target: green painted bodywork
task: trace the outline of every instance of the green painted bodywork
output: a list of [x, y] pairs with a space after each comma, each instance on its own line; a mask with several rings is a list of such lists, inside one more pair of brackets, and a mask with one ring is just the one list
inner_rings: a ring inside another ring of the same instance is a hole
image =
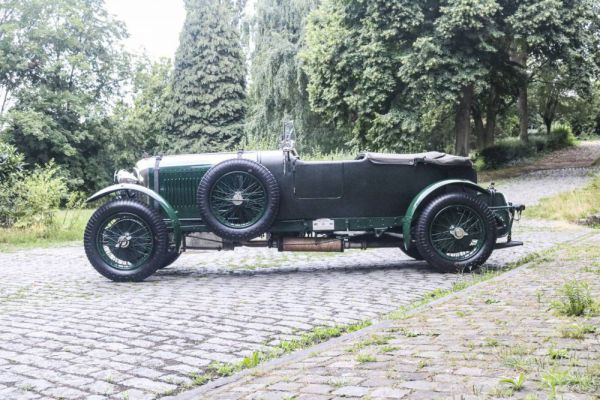
[[[170, 167], [162, 167], [159, 171], [159, 189], [157, 192], [178, 211], [179, 218], [199, 218], [198, 211], [195, 200], [197, 188], [202, 178], [212, 165], [198, 165], [194, 166]], [[156, 191], [154, 184], [154, 169], [149, 170], [149, 187]]]
[[173, 230], [174, 241], [177, 251], [180, 249], [182, 240], [182, 232], [179, 217], [177, 211], [161, 196], [152, 190], [143, 186], [134, 184], [116, 184], [103, 189], [99, 191], [87, 199], [87, 202], [91, 202], [104, 197], [112, 193], [118, 192], [129, 191], [141, 193], [156, 201], [162, 210], [167, 216]]
[[414, 197], [409, 206], [403, 220], [403, 238], [405, 249], [409, 248], [411, 241], [411, 228], [413, 220], [419, 207], [424, 204], [424, 201], [436, 191], [450, 185], [458, 185], [467, 187], [475, 190], [481, 193], [488, 194], [487, 190], [472, 182], [467, 180], [461, 180], [455, 179], [453, 180], [446, 180], [434, 183], [428, 186], [424, 189], [416, 196]]
[[[458, 165], [437, 165], [417, 161], [406, 163], [406, 159], [399, 162], [362, 158], [340, 161], [304, 161], [295, 155], [289, 156], [280, 151], [261, 152], [213, 153], [146, 158], [135, 164], [140, 184], [114, 185], [95, 194], [91, 199], [97, 199], [111, 193], [126, 190], [140, 192], [157, 202], [156, 206], [162, 210], [165, 221], [172, 227], [176, 246], [180, 248], [183, 235], [196, 232], [211, 232], [200, 216], [196, 193], [202, 179], [211, 167], [223, 161], [234, 158], [243, 158], [262, 164], [271, 172], [279, 185], [280, 201], [278, 214], [268, 232], [276, 237], [321, 233], [328, 235], [368, 233], [378, 238], [384, 232], [403, 237], [403, 244], [407, 249], [411, 243], [411, 226], [418, 216], [419, 210], [433, 195], [451, 185], [467, 188], [480, 194], [502, 222], [506, 222], [506, 231], [499, 230], [499, 237], [505, 234], [509, 235], [514, 211], [501, 194], [478, 186], [476, 173], [472, 166]], [[313, 229], [314, 220], [326, 219], [327, 230]]]

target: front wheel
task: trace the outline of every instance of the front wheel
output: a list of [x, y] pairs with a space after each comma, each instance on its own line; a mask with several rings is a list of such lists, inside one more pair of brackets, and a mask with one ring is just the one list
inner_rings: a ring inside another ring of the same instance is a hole
[[166, 268], [172, 264], [180, 257], [181, 253], [177, 252], [168, 252], [165, 256], [163, 262], [163, 263], [159, 269], [163, 269]]
[[432, 200], [424, 209], [418, 220], [416, 228], [416, 242], [418, 251], [429, 264], [444, 272], [459, 272], [471, 270], [484, 264], [493, 251], [497, 236], [495, 220], [492, 212], [487, 205], [474, 196], [463, 192], [444, 194]]
[[87, 257], [94, 268], [101, 274], [107, 278], [117, 282], [134, 281], [141, 281], [148, 277], [164, 264], [164, 258], [167, 253], [168, 238], [166, 225], [161, 215], [157, 211], [138, 201], [121, 199], [108, 202], [97, 210], [90, 219], [87, 225], [84, 236], [84, 245]]

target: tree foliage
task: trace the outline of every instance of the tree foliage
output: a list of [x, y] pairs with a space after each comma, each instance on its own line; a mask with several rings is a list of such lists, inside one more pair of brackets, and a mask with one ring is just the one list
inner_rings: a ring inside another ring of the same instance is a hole
[[173, 86], [173, 96], [169, 122], [169, 132], [170, 152], [192, 152], [230, 150], [236, 148], [242, 137], [245, 112], [245, 61], [241, 47], [236, 15], [229, 0], [186, 0], [187, 17], [180, 38], [180, 46], [176, 53]]
[[111, 138], [109, 107], [114, 96], [119, 93], [122, 75], [128, 59], [119, 44], [125, 33], [123, 25], [112, 18], [103, 7], [103, 0], [60, 0], [49, 2], [38, 0], [22, 0], [3, 4], [0, 15], [8, 16], [12, 20], [2, 31], [2, 58], [11, 60], [10, 73], [2, 73], [1, 83], [4, 91], [10, 95], [12, 106], [4, 116], [4, 136], [24, 153], [28, 164], [43, 164], [53, 159], [68, 171], [74, 184], [92, 188], [104, 183], [109, 175], [109, 158], [106, 153], [106, 144]]
[[[454, 126], [455, 151], [467, 155], [474, 137], [470, 133], [474, 122], [480, 145], [493, 142], [497, 116], [518, 101], [521, 118], [521, 131], [525, 125], [525, 137], [529, 126], [526, 87], [539, 68], [562, 63], [591, 65], [589, 61], [597, 54], [598, 18], [591, 0], [482, 0], [408, 1], [376, 0], [367, 2], [362, 0], [326, 0], [310, 17], [308, 29], [308, 48], [305, 53], [311, 104], [316, 111], [333, 119], [338, 124], [351, 127], [355, 141], [361, 145], [379, 149], [409, 149], [444, 142], [435, 138], [445, 134], [448, 125]], [[590, 74], [577, 76], [590, 83]]]
[[171, 96], [171, 85], [173, 77], [173, 69], [171, 60], [165, 59], [154, 61], [145, 56], [137, 58], [134, 64], [131, 79], [131, 101], [120, 100], [114, 110], [113, 119], [116, 136], [115, 140], [109, 143], [109, 151], [115, 163], [115, 168], [125, 168], [129, 167], [145, 154], [153, 155], [169, 150], [167, 131]]
[[250, 25], [255, 47], [251, 59], [251, 75], [249, 91], [249, 114], [247, 118], [247, 133], [250, 142], [266, 142], [270, 146], [276, 146], [285, 120], [293, 120], [297, 131], [299, 148], [304, 151], [317, 149], [327, 151], [342, 146], [345, 138], [341, 132], [334, 132], [335, 128], [311, 110], [306, 89], [307, 77], [302, 69], [299, 53], [304, 44], [304, 29], [306, 17], [318, 4], [319, 0], [258, 0], [256, 7], [256, 14]]

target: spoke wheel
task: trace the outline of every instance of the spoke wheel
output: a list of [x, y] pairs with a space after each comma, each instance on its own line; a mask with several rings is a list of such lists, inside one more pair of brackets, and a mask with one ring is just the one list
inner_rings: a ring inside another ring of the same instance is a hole
[[468, 259], [478, 252], [483, 245], [485, 238], [484, 220], [482, 216], [470, 207], [463, 205], [454, 205], [445, 207], [437, 213], [431, 222], [429, 230], [429, 239], [433, 246], [440, 256], [452, 261], [463, 261]]
[[416, 223], [415, 236], [416, 246], [419, 253], [429, 264], [443, 272], [458, 272], [467, 271], [480, 266], [488, 259], [494, 248], [497, 236], [495, 219], [492, 212], [486, 204], [478, 197], [464, 192], [456, 192], [438, 196], [425, 205]]
[[158, 210], [136, 200], [126, 199], [119, 199], [107, 202], [94, 213], [87, 224], [84, 236], [84, 247], [89, 261], [98, 272], [107, 278], [117, 282], [142, 281], [151, 275], [159, 268], [164, 265], [165, 257], [168, 251], [168, 231], [163, 217]]
[[267, 203], [267, 193], [263, 184], [254, 176], [246, 172], [240, 171], [236, 171], [225, 174], [216, 181], [211, 190], [209, 199], [210, 201], [210, 209], [219, 222], [230, 228], [246, 228], [256, 223], [265, 214]]
[[96, 241], [99, 253], [103, 260], [114, 268], [121, 270], [133, 270], [137, 268], [149, 259], [154, 250], [154, 241], [152, 231], [150, 227], [144, 220], [133, 214], [129, 213], [117, 213], [113, 217], [106, 220], [99, 230], [97, 236]]

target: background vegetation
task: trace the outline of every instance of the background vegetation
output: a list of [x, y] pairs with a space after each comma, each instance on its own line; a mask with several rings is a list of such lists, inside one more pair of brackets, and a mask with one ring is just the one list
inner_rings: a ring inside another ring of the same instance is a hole
[[3, 0], [0, 9], [0, 226], [53, 226], [56, 222], [55, 207], [69, 205], [76, 210], [82, 196], [110, 183], [114, 169], [128, 167], [145, 154], [276, 148], [284, 121], [294, 119], [300, 150], [306, 158], [342, 158], [361, 150], [409, 152], [427, 150], [449, 151], [473, 156], [481, 168], [493, 168], [539, 152], [570, 145], [578, 138], [600, 134], [600, 3], [590, 0], [255, 0], [253, 16], [244, 16], [245, 0], [185, 0], [187, 16], [174, 60], [157, 60], [125, 51], [126, 26], [106, 11], [103, 0]]

